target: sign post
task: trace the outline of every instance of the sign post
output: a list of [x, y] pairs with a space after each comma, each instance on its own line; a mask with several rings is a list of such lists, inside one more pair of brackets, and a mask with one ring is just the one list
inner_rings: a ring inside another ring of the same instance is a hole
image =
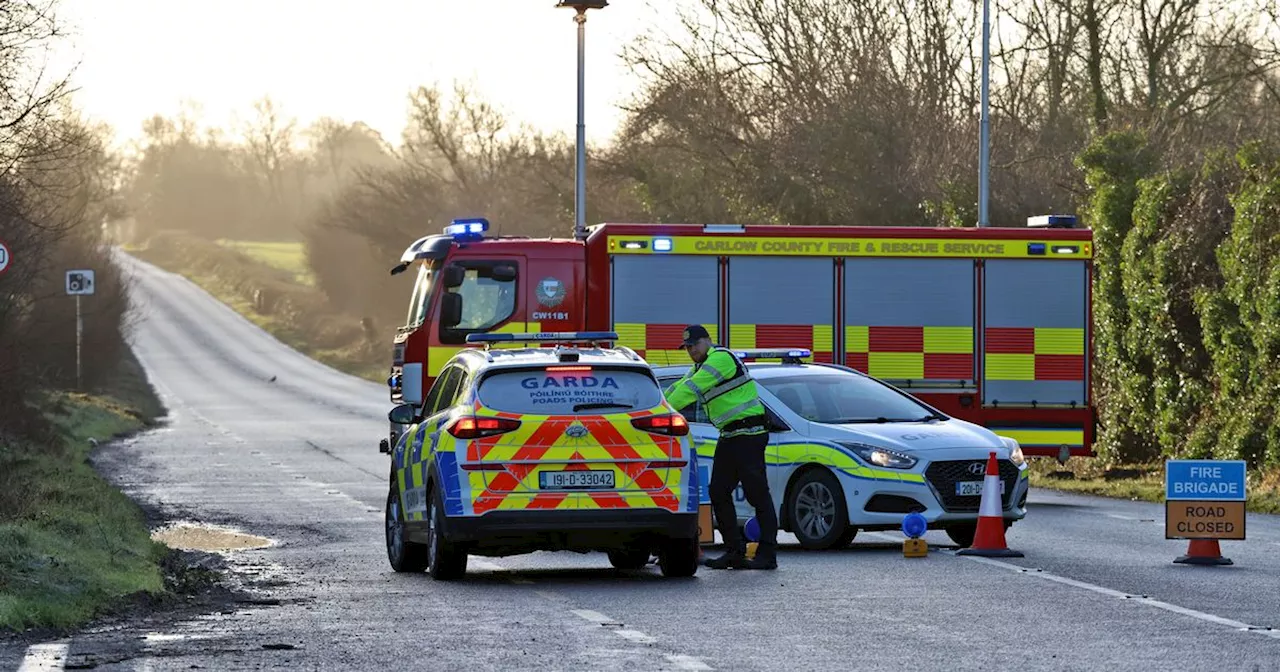
[[76, 369], [77, 389], [82, 389], [82, 341], [83, 323], [81, 307], [81, 296], [93, 296], [95, 289], [95, 274], [93, 270], [82, 269], [66, 271], [66, 294], [75, 297], [76, 301]]
[[1245, 461], [1187, 460], [1168, 460], [1166, 464], [1166, 539], [1190, 539], [1188, 553], [1174, 560], [1178, 564], [1209, 565], [1232, 565], [1231, 560], [1221, 556], [1218, 540], [1245, 540], [1247, 467]]
[[9, 249], [7, 245], [4, 241], [0, 241], [0, 275], [7, 271], [7, 269], [11, 262], [11, 257]]

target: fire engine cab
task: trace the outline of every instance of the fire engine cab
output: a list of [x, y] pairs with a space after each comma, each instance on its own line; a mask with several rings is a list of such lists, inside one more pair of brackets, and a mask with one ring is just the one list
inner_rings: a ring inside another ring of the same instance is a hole
[[[735, 225], [602, 224], [590, 227], [585, 240], [489, 236], [487, 219], [457, 219], [441, 233], [412, 242], [391, 274], [417, 268], [404, 325], [396, 333], [389, 379], [391, 402], [422, 405], [459, 390], [464, 380], [435, 380], [444, 364], [467, 343], [468, 334], [611, 331], [654, 366], [688, 363], [679, 346], [684, 326], [702, 323], [719, 343], [731, 348], [806, 348], [812, 360], [849, 366], [893, 385], [950, 414], [1019, 441], [1026, 455], [1091, 456], [1096, 423], [1090, 386], [1093, 236], [1071, 215], [1031, 217], [1026, 228], [814, 227]], [[394, 446], [402, 428], [392, 426], [389, 444]]]

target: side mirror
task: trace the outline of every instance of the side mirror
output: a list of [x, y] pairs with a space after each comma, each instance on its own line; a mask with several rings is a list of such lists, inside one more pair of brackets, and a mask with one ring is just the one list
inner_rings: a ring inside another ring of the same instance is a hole
[[456, 293], [443, 293], [441, 299], [441, 323], [446, 328], [452, 328], [457, 326], [461, 322], [462, 318], [463, 300], [461, 295]]
[[511, 265], [500, 265], [493, 268], [491, 272], [491, 276], [495, 281], [504, 282], [514, 281], [517, 277], [517, 270], [515, 266]]
[[442, 274], [442, 283], [445, 288], [453, 288], [461, 286], [465, 279], [465, 269], [459, 265], [453, 264], [444, 268]]
[[392, 423], [400, 425], [409, 425], [415, 423], [418, 419], [417, 413], [412, 405], [408, 404], [401, 404], [392, 409], [388, 414], [388, 418]]

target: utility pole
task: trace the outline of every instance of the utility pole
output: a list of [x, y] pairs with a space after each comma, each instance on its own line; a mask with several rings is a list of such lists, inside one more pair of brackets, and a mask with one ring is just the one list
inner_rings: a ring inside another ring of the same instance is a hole
[[989, 227], [990, 122], [989, 115], [989, 89], [990, 33], [989, 0], [983, 0], [983, 18], [981, 84], [980, 152], [979, 161], [980, 180], [979, 189], [979, 227]]
[[575, 187], [575, 216], [574, 237], [578, 240], [586, 240], [586, 166], [585, 109], [585, 34], [586, 12], [590, 9], [602, 9], [608, 5], [607, 0], [560, 0], [556, 6], [572, 8], [577, 12], [574, 19], [577, 25], [577, 121]]

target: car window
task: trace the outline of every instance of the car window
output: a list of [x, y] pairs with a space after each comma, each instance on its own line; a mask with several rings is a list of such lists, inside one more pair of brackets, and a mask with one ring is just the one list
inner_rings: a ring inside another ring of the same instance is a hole
[[431, 417], [448, 407], [456, 396], [456, 393], [461, 376], [461, 369], [455, 366], [445, 367], [437, 378], [428, 395], [423, 407], [423, 417]]
[[[700, 402], [695, 401], [682, 409], [678, 409], [684, 416], [688, 422], [693, 423], [710, 424], [710, 420], [705, 408]], [[667, 377], [659, 380], [660, 386], [664, 392], [669, 387], [680, 379], [679, 377]]]
[[479, 383], [477, 397], [483, 406], [499, 411], [526, 414], [551, 415], [586, 415], [612, 413], [651, 408], [661, 403], [662, 394], [655, 380], [642, 370], [571, 365], [531, 369], [500, 371], [485, 376]]
[[881, 418], [890, 421], [918, 420], [931, 413], [930, 409], [893, 389], [872, 379], [845, 372], [828, 372], [757, 379], [759, 383], [795, 413], [813, 422], [834, 424], [877, 421]]

